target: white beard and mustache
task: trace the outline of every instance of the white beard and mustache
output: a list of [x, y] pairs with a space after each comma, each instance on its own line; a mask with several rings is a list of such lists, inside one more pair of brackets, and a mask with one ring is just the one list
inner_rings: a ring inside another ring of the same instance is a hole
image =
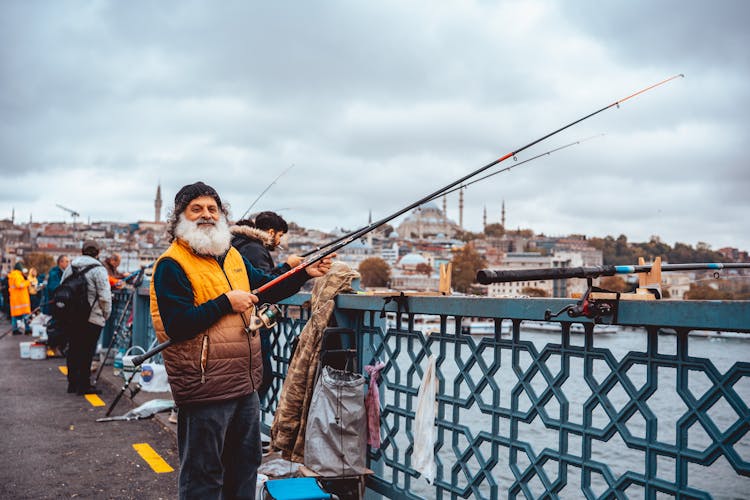
[[[226, 217], [222, 214], [217, 222], [212, 219], [198, 219], [194, 221], [190, 221], [181, 213], [174, 231], [175, 236], [187, 242], [196, 253], [202, 255], [208, 255], [216, 257], [221, 257], [229, 250], [232, 236], [228, 225]], [[212, 225], [204, 224], [209, 221]]]

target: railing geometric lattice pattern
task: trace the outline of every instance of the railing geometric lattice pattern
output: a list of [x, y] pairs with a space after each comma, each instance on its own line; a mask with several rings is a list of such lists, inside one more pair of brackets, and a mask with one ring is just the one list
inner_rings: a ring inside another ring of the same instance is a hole
[[[449, 298], [419, 298], [406, 314], [389, 310], [389, 321], [380, 318], [382, 299], [349, 296], [336, 312], [337, 325], [351, 327], [358, 332], [361, 366], [379, 358], [387, 365], [381, 372], [381, 447], [367, 453], [375, 474], [367, 485], [390, 498], [656, 498], [661, 496], [687, 498], [742, 497], [750, 486], [750, 366], [746, 339], [727, 339], [726, 349], [707, 338], [694, 336], [691, 321], [677, 321], [666, 301], [659, 311], [632, 306], [632, 315], [622, 308], [618, 333], [603, 333], [592, 323], [550, 322], [557, 332], [529, 332], [525, 319], [539, 323], [547, 303], [530, 300], [497, 303], [520, 307], [519, 311], [488, 313], [486, 306], [460, 304], [459, 313], [440, 313]], [[435, 358], [438, 384], [435, 441], [436, 477], [429, 485], [412, 466], [414, 420], [419, 388], [430, 354]], [[305, 323], [304, 311], [281, 322], [274, 335], [274, 371], [278, 379], [264, 409], [272, 412], [288, 358], [288, 347]], [[468, 317], [490, 321], [494, 331], [481, 335], [468, 334], [461, 329]], [[749, 328], [730, 323], [716, 328], [747, 332]]]

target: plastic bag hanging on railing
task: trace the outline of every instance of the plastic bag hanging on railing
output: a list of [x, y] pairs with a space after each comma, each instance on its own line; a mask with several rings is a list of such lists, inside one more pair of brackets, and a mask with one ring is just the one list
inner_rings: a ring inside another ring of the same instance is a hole
[[366, 445], [367, 435], [365, 431], [367, 422], [364, 404], [364, 377], [360, 374], [335, 369], [329, 366], [324, 366], [316, 384], [308, 412], [304, 453], [304, 465], [322, 476], [331, 477], [362, 474], [366, 472]]
[[431, 484], [434, 480], [436, 468], [434, 457], [435, 437], [435, 412], [437, 383], [436, 373], [436, 362], [433, 355], [428, 355], [427, 364], [418, 393], [414, 425], [414, 443], [412, 457], [412, 467], [417, 471]]

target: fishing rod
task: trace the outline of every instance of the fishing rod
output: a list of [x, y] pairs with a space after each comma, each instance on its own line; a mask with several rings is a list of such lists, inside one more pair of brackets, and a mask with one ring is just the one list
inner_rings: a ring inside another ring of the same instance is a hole
[[[96, 373], [92, 385], [96, 385], [100, 377], [112, 349], [116, 343], [119, 335], [125, 330], [123, 327], [126, 323], [132, 321], [132, 315], [131, 305], [136, 294], [144, 278], [145, 270], [151, 267], [153, 263], [143, 267], [122, 279], [124, 281], [133, 285], [132, 289], [128, 294], [126, 300], [119, 317], [114, 325], [113, 334], [111, 338], [107, 349]], [[131, 318], [126, 322], [125, 320], [129, 315]]]
[[600, 134], [575, 141], [558, 147], [516, 163], [492, 173], [481, 177], [472, 181], [453, 188], [440, 194], [435, 196], [427, 201], [433, 201], [441, 196], [449, 194], [496, 175], [505, 172], [529, 162], [575, 145], [578, 145], [589, 140], [602, 137], [606, 134]]
[[[469, 182], [437, 194], [425, 202], [434, 201], [440, 197], [464, 188], [493, 176], [512, 169], [537, 159], [543, 156], [547, 156], [553, 153], [598, 137], [601, 137], [605, 134], [600, 134], [569, 143], [565, 145], [555, 148], [489, 174]], [[357, 233], [373, 226], [378, 223], [374, 223], [363, 227], [340, 237], [325, 244], [315, 248], [301, 255], [303, 258], [313, 254], [321, 250], [337, 243], [347, 238], [351, 235]]]
[[[547, 280], [577, 278], [595, 278], [603, 276], [613, 276], [617, 274], [625, 274], [646, 273], [652, 270], [652, 265], [612, 265], [585, 267], [551, 268], [516, 270], [501, 270], [483, 269], [478, 271], [476, 278], [477, 282], [485, 285], [489, 284], [522, 281]], [[726, 269], [750, 269], [750, 263], [689, 263], [687, 264], [661, 264], [661, 271], [717, 270]]]
[[[613, 107], [618, 107], [624, 102], [648, 91], [678, 78], [683, 78], [685, 74], [677, 74], [631, 94], [604, 107], [578, 119], [525, 145], [514, 151], [510, 152], [454, 182], [438, 190], [394, 215], [371, 224], [337, 239], [302, 255], [302, 257], [307, 257], [329, 246], [347, 239], [351, 242], [383, 224], [422, 204], [432, 200], [445, 193], [455, 191], [454, 187], [511, 157], [515, 158], [517, 154], [560, 132]], [[498, 173], [510, 169], [504, 169], [497, 172]]]
[[[684, 77], [684, 74], [678, 74], [644, 88], [569, 123], [532, 141], [527, 144], [512, 151], [466, 175], [386, 217], [355, 232], [336, 244], [330, 246], [326, 249], [317, 252], [295, 267], [251, 292], [256, 295], [268, 289], [300, 272], [309, 266], [333, 254], [340, 249], [378, 227], [415, 208], [446, 191], [480, 174], [488, 169], [549, 138], [579, 123], [605, 111], [613, 107], [619, 108], [620, 104], [648, 91], [678, 78]], [[167, 340], [144, 354], [133, 359], [134, 364], [139, 364], [168, 347], [173, 341]]]
[[260, 199], [278, 180], [290, 170], [295, 166], [293, 164], [283, 171], [263, 190], [256, 198], [249, 207], [238, 220], [244, 219], [245, 217]]

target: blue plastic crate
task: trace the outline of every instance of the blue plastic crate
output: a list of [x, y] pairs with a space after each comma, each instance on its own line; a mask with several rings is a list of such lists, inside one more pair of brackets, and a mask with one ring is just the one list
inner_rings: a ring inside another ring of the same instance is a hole
[[315, 478], [309, 477], [303, 478], [295, 478], [272, 480], [266, 482], [264, 488], [266, 493], [274, 500], [327, 500], [332, 498], [331, 494], [325, 492], [320, 486]]

